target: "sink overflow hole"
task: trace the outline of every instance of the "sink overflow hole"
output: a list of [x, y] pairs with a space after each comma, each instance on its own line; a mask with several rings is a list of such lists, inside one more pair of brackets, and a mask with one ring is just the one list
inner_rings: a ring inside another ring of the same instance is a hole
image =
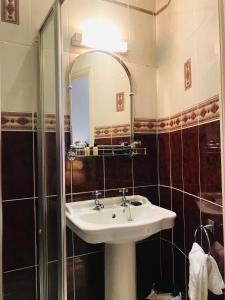
[[112, 218], [116, 218], [116, 214], [114, 214], [113, 213]]

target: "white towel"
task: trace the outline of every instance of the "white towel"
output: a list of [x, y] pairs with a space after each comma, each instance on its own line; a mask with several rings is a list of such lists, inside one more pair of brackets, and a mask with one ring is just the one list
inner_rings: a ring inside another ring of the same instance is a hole
[[217, 265], [213, 257], [205, 253], [198, 243], [194, 243], [191, 250], [189, 254], [190, 269], [189, 270], [189, 294], [190, 300], [208, 300], [208, 289], [215, 294], [220, 295], [222, 294], [222, 290], [225, 286]]
[[225, 286], [223, 279], [221, 275], [217, 264], [215, 260], [212, 256], [209, 256], [210, 266], [210, 270], [208, 270], [208, 289], [213, 293], [216, 295], [220, 295], [222, 294], [222, 290], [223, 288], [224, 290]]

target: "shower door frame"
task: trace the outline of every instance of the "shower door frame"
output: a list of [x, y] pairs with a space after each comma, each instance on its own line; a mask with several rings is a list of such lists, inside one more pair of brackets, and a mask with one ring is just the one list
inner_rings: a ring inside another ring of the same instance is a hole
[[[220, 125], [221, 153], [221, 162], [222, 182], [222, 192], [223, 214], [223, 232], [224, 242], [225, 240], [225, 135], [224, 137], [225, 131], [225, 0], [218, 0], [218, 4], [219, 24], [220, 52], [220, 74], [221, 76], [220, 81], [221, 79], [220, 94]], [[224, 269], [225, 267], [225, 254], [224, 256]]]
[[[3, 300], [3, 218], [2, 195], [2, 131], [1, 129], [0, 136], [0, 300]], [[1, 90], [1, 72], [0, 74], [0, 92]], [[0, 96], [0, 108], [1, 106], [1, 94]], [[0, 119], [0, 129], [1, 127], [1, 117]], [[1, 113], [1, 109], [0, 111]]]
[[62, 67], [62, 54], [63, 56], [62, 40], [61, 9], [61, 5], [65, 0], [56, 0], [45, 19], [39, 31], [39, 99], [39, 104], [37, 117], [38, 119], [38, 162], [39, 184], [38, 188], [39, 192], [39, 199], [38, 203], [39, 213], [39, 226], [38, 230], [39, 234], [39, 284], [40, 300], [44, 300], [48, 299], [48, 271], [47, 264], [48, 266], [47, 227], [47, 210], [46, 195], [45, 172], [45, 163], [44, 159], [45, 155], [44, 128], [43, 97], [43, 82], [42, 73], [44, 69], [42, 50], [42, 33], [50, 18], [53, 17], [55, 34], [55, 72], [56, 76], [55, 81], [56, 127], [56, 160], [57, 164], [56, 169], [57, 201], [57, 254], [58, 296], [58, 300], [67, 300], [66, 260], [66, 225], [64, 205], [65, 199], [65, 152], [64, 129], [64, 107]]

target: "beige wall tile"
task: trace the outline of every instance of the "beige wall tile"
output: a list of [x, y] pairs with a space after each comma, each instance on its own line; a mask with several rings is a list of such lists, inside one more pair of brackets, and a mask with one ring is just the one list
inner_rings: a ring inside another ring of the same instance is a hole
[[131, 72], [133, 80], [134, 86], [134, 95], [135, 117], [137, 118], [155, 118], [157, 114], [157, 107], [156, 80], [156, 69], [148, 66], [131, 63], [129, 63], [128, 66]]
[[[219, 69], [220, 71], [219, 48], [219, 35], [218, 12], [217, 1], [202, 0], [198, 1], [192, 0], [173, 0], [167, 9], [157, 17], [156, 25], [157, 57], [157, 63], [158, 67], [157, 74], [157, 88], [158, 98], [157, 96], [158, 117], [166, 117], [177, 113], [215, 95], [219, 93], [220, 80]], [[184, 63], [191, 57], [192, 77], [192, 87], [186, 91], [184, 87]]]
[[2, 93], [2, 111], [32, 112], [36, 104], [37, 86], [36, 67], [37, 51], [36, 47], [31, 46], [27, 46], [16, 44], [1, 42], [0, 45], [1, 57], [0, 55], [1, 65], [1, 79], [2, 83], [1, 87]]
[[[19, 18], [19, 25], [11, 24], [12, 23], [1, 22], [0, 29], [0, 41], [6, 41], [12, 43], [17, 43], [27, 45], [31, 45], [32, 41], [31, 32], [31, 9], [30, 0], [22, 0], [24, 1], [19, 1], [19, 12], [20, 10]], [[0, 6], [0, 11], [1, 9], [1, 4]]]

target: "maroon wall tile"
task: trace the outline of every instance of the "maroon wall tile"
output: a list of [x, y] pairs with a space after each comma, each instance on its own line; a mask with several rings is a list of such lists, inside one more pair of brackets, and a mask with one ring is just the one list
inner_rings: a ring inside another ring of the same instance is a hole
[[112, 139], [110, 138], [97, 138], [99, 139], [95, 139], [95, 143], [98, 145], [111, 145], [112, 143]]
[[64, 133], [65, 143], [65, 147], [67, 150], [71, 147], [69, 146], [73, 143], [71, 143], [70, 132], [66, 132]]
[[38, 197], [39, 189], [39, 182], [38, 165], [38, 141], [37, 132], [33, 132], [33, 134], [34, 140], [33, 138], [34, 144], [34, 174], [35, 189], [34, 194], [35, 192], [35, 197]]
[[169, 186], [171, 185], [170, 170], [170, 134], [168, 133], [158, 134], [158, 151], [159, 167], [158, 165], [159, 171], [159, 184], [161, 185], [165, 185]]
[[[120, 188], [112, 190], [105, 190], [105, 196], [106, 198], [111, 197], [121, 197], [121, 204], [122, 202], [122, 193], [120, 193]], [[133, 195], [133, 188], [127, 188], [128, 192], [127, 190], [126, 195], [127, 196]]]
[[46, 167], [46, 191], [47, 195], [56, 195], [57, 192], [56, 177], [56, 134], [55, 132], [47, 132], [45, 135], [45, 151], [46, 161], [45, 160]]
[[[222, 207], [208, 201], [202, 200], [200, 201], [199, 202], [199, 206], [201, 210], [201, 215], [202, 223], [203, 225], [208, 224], [208, 219], [214, 221], [214, 232], [213, 236], [209, 231], [208, 233], [210, 237], [211, 245], [211, 255], [214, 257], [218, 264], [220, 270], [223, 275], [224, 273], [224, 250], [223, 229], [223, 211]], [[206, 238], [204, 234], [203, 237], [203, 244], [205, 251], [208, 251], [208, 243]]]
[[[160, 185], [159, 194], [159, 205], [164, 208], [171, 210], [172, 208], [172, 192], [171, 188], [165, 187], [161, 187]], [[172, 230], [170, 229], [166, 230], [163, 230], [161, 233], [161, 237], [169, 241], [172, 241]]]
[[182, 134], [181, 130], [177, 130], [179, 131], [171, 132], [170, 134], [170, 138], [171, 158], [171, 166], [172, 186], [180, 189], [183, 190], [183, 183], [182, 164]]
[[[68, 196], [70, 200], [69, 202], [83, 201], [88, 200], [92, 200], [93, 198], [93, 204], [94, 206], [94, 201], [92, 192], [85, 192], [83, 193], [73, 194]], [[103, 189], [102, 191], [101, 189], [102, 195], [100, 198], [103, 197], [104, 193]]]
[[[210, 235], [211, 241], [211, 253], [217, 262], [222, 274], [224, 269], [223, 227], [222, 212], [222, 207], [217, 204], [221, 202], [221, 176], [220, 143], [220, 126], [218, 121], [174, 132], [170, 133], [171, 165], [172, 185], [180, 190], [172, 189], [172, 210], [177, 213], [175, 224], [173, 231], [173, 241], [176, 246], [172, 247], [173, 254], [171, 258], [171, 253], [166, 246], [162, 246], [162, 268], [163, 278], [169, 279], [173, 275], [171, 269], [173, 266], [175, 282], [178, 288], [182, 290], [184, 297], [187, 292], [186, 285], [188, 282], [188, 261], [178, 248], [188, 255], [194, 242], [194, 233], [197, 227], [201, 224], [207, 224], [209, 218], [215, 222], [215, 231], [214, 235]], [[163, 149], [168, 152], [165, 157], [169, 155], [168, 137], [159, 134], [159, 152], [160, 162], [159, 166], [160, 176], [160, 183], [166, 184], [169, 173], [165, 162], [161, 162], [164, 158]], [[161, 206], [170, 209], [168, 200], [171, 192], [170, 188], [160, 187], [160, 200]], [[183, 148], [183, 167], [184, 191], [189, 193], [183, 193], [182, 178], [182, 146]], [[163, 239], [170, 240], [170, 235], [166, 232], [162, 232], [161, 236]], [[208, 247], [206, 240], [203, 235], [203, 242], [202, 246], [207, 253]], [[197, 242], [201, 244], [201, 236], [198, 235]], [[209, 201], [195, 197], [200, 195]], [[211, 294], [208, 299], [214, 299]], [[164, 175], [162, 170], [165, 170]]]
[[157, 150], [157, 135], [156, 133], [146, 134], [141, 134], [135, 133], [134, 136], [134, 141], [139, 142], [139, 141], [141, 142], [141, 146], [139, 147], [146, 148], [147, 148], [148, 152], [151, 153], [158, 151]]
[[3, 271], [7, 271], [26, 267], [35, 265], [35, 230], [34, 207], [34, 200], [27, 199], [29, 200], [20, 200], [5, 202], [3, 202]]
[[130, 187], [133, 185], [132, 180], [132, 158], [128, 157], [124, 157], [116, 156], [114, 157], [105, 157], [105, 189], [111, 189], [125, 187]]
[[188, 274], [189, 270], [186, 267], [189, 263], [188, 259], [186, 258], [184, 254], [179, 251], [176, 247], [173, 247], [174, 259], [174, 274], [175, 284], [175, 288], [181, 292], [182, 292], [182, 299], [189, 299], [187, 298], [188, 288]]
[[65, 189], [66, 195], [71, 194], [72, 192], [72, 165], [73, 167], [72, 161], [69, 161], [66, 157], [65, 162]]
[[198, 126], [197, 126], [185, 129], [182, 130], [183, 148], [183, 171], [184, 185], [184, 189], [185, 191], [198, 196], [200, 187], [199, 186], [199, 175], [200, 177], [199, 170], [199, 133]]
[[67, 253], [67, 257], [69, 257], [69, 258], [73, 256], [73, 233], [67, 226], [66, 231], [66, 245]]
[[[47, 224], [48, 244], [48, 261], [50, 262], [54, 261], [58, 259], [57, 254], [57, 242], [58, 244], [57, 237], [57, 208], [56, 197], [48, 197], [47, 200]], [[72, 240], [72, 234], [71, 230], [68, 228], [66, 229], [67, 247], [67, 257], [71, 257], [73, 255]]]
[[163, 240], [161, 240], [161, 244], [160, 248], [161, 254], [161, 268], [162, 280], [165, 281], [172, 283], [173, 283], [173, 278], [174, 274], [173, 267], [174, 265], [173, 246], [169, 243]]
[[[72, 193], [72, 162], [67, 159], [67, 156], [66, 156], [65, 161], [65, 184], [66, 194]], [[70, 132], [65, 132], [65, 155], [66, 155], [70, 148], [71, 143], [70, 138]]]
[[48, 261], [51, 262], [55, 260], [57, 260], [57, 220], [56, 201], [56, 197], [50, 197], [48, 198], [47, 199], [47, 225], [48, 245]]
[[203, 225], [207, 224], [208, 220], [209, 219], [213, 221], [214, 221], [214, 227], [215, 225], [214, 232], [214, 239], [218, 241], [222, 244], [224, 243], [223, 238], [223, 208], [220, 206], [216, 205], [213, 203], [208, 201], [202, 200], [198, 202], [200, 210], [201, 210], [201, 215], [202, 223]]
[[[50, 196], [56, 195], [57, 191], [56, 178], [56, 133], [54, 132], [46, 132], [45, 135], [45, 153], [46, 175], [46, 193], [49, 197]], [[35, 181], [36, 189], [35, 193], [37, 197], [38, 195], [38, 143], [38, 137], [36, 131], [34, 134], [34, 149], [35, 171]]]
[[138, 299], [145, 299], [150, 293], [154, 283], [158, 282], [160, 278], [160, 239], [159, 238], [155, 239], [148, 239], [137, 244], [136, 249], [136, 257], [137, 279], [137, 293]]
[[75, 298], [75, 284], [74, 269], [74, 258], [71, 258], [67, 259], [67, 300], [74, 300]]
[[148, 186], [144, 187], [135, 187], [134, 190], [134, 194], [136, 195], [140, 195], [146, 197], [151, 203], [155, 205], [159, 205], [159, 195], [158, 186]]
[[33, 155], [33, 132], [2, 132], [2, 196], [3, 200], [16, 199], [33, 197], [34, 195]]
[[58, 298], [58, 279], [57, 262], [52, 262], [48, 264], [48, 300], [54, 300]]
[[99, 254], [87, 255], [75, 258], [75, 266], [74, 264], [76, 281], [75, 290], [75, 295], [76, 299], [80, 299], [85, 300], [95, 299], [104, 300], [104, 253], [97, 253]]
[[101, 157], [86, 157], [81, 159], [77, 159], [72, 162], [72, 192], [75, 193], [90, 191], [99, 190], [103, 190], [104, 188], [104, 181], [103, 162], [103, 158]]
[[216, 121], [199, 126], [199, 134], [200, 156], [200, 166], [201, 188], [201, 192], [216, 193], [221, 192], [221, 162], [220, 139], [220, 122]]
[[76, 235], [74, 233], [73, 237], [74, 241], [74, 254], [75, 256], [85, 254], [93, 253], [94, 252], [98, 252], [100, 251], [104, 252], [104, 244], [91, 244], [87, 243], [81, 239]]
[[35, 268], [30, 268], [28, 269], [20, 270], [7, 273], [3, 274], [4, 295], [4, 299], [7, 300], [35, 300], [36, 298], [36, 277]]
[[134, 186], [154, 185], [158, 183], [157, 164], [157, 135], [155, 134], [150, 134], [148, 135], [135, 135], [135, 140], [140, 141], [142, 143], [141, 147], [147, 148], [147, 155], [134, 156], [133, 161], [134, 182]]
[[184, 210], [184, 196], [183, 192], [178, 191], [173, 189], [172, 192], [172, 209], [177, 215], [175, 221], [175, 225], [173, 231], [173, 243], [177, 245], [184, 253], [185, 251], [185, 238], [184, 233], [185, 227]]
[[112, 141], [111, 139], [113, 145], [117, 145], [123, 143], [123, 142], [127, 142], [129, 145], [131, 142], [131, 141], [130, 137], [112, 137]]
[[213, 242], [211, 242], [211, 250], [210, 252], [212, 256], [213, 256], [217, 263], [220, 271], [224, 279], [224, 246], [217, 241]]
[[184, 201], [185, 221], [185, 241], [186, 253], [187, 255], [190, 251], [194, 241], [194, 235], [196, 228], [200, 225], [201, 221], [200, 216], [199, 199], [194, 196], [186, 194], [184, 194]]

